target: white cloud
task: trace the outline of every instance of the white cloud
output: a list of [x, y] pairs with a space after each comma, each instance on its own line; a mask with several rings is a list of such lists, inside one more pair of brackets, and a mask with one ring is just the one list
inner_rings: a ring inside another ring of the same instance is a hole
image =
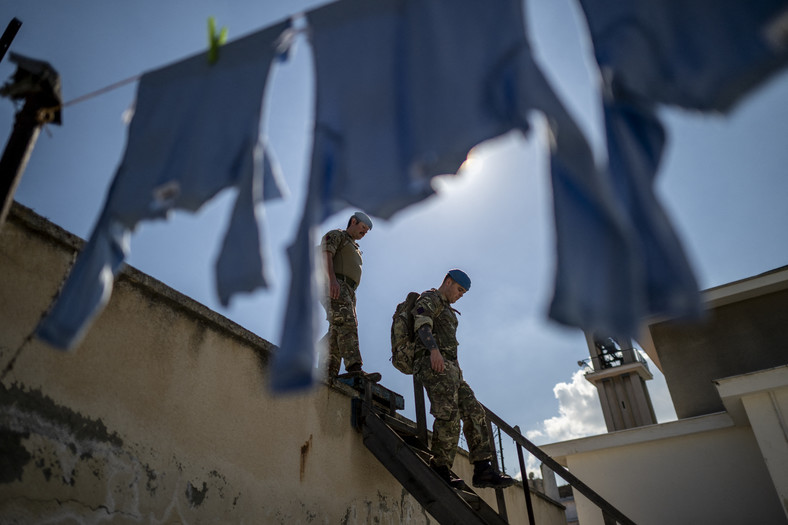
[[592, 384], [585, 380], [583, 369], [574, 373], [571, 383], [558, 383], [553, 390], [555, 396], [559, 402], [559, 415], [543, 421], [541, 429], [533, 430], [528, 432], [528, 438], [533, 440], [537, 439], [543, 442], [558, 442], [603, 433], [606, 429], [596, 388]]
[[[579, 370], [573, 374], [571, 382], [562, 382], [555, 385], [553, 392], [559, 403], [559, 415], [544, 420], [538, 428], [526, 432], [525, 437], [537, 444], [558, 442], [606, 433], [607, 431], [597, 391], [591, 383], [585, 380], [583, 370]], [[659, 424], [660, 423], [676, 420], [676, 416], [664, 377], [656, 366], [645, 353], [641, 353], [646, 359], [654, 377], [648, 384], [649, 392]], [[540, 478], [539, 463], [533, 456], [528, 456], [526, 468], [528, 472], [533, 472]], [[521, 479], [521, 473], [517, 473], [518, 479]]]
[[[573, 374], [571, 382], [560, 382], [552, 389], [559, 402], [559, 415], [548, 419], [544, 420], [538, 429], [530, 430], [525, 433], [526, 437], [537, 444], [557, 442], [605, 433], [606, 429], [596, 388], [584, 378], [584, 370], [579, 370]], [[539, 463], [534, 457], [529, 455], [526, 468], [528, 472], [534, 472], [540, 478]], [[516, 475], [521, 477], [521, 472]]]

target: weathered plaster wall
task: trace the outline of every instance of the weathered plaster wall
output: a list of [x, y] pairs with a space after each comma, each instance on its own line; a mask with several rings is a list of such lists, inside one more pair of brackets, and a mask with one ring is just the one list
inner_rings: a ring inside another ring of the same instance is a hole
[[703, 322], [688, 324], [667, 321], [649, 326], [651, 336], [657, 351], [678, 418], [694, 417], [724, 410], [723, 404], [714, 386], [714, 380], [784, 365], [788, 360], [788, 289], [784, 289], [713, 308]]

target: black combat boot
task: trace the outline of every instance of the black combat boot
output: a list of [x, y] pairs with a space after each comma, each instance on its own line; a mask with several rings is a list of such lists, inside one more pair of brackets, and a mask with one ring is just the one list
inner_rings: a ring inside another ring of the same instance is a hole
[[351, 377], [356, 376], [362, 377], [374, 383], [379, 382], [382, 378], [382, 374], [375, 372], [371, 373], [367, 373], [363, 371], [360, 364], [357, 363], [346, 368], [346, 374], [343, 374], [343, 376]]
[[505, 488], [514, 484], [514, 480], [510, 476], [500, 473], [494, 468], [489, 460], [474, 462], [474, 473], [472, 481], [474, 487], [481, 488]]
[[458, 477], [446, 466], [440, 466], [433, 464], [435, 463], [430, 462], [430, 467], [445, 481], [452, 487], [456, 489], [463, 489], [466, 487], [465, 483], [462, 479]]

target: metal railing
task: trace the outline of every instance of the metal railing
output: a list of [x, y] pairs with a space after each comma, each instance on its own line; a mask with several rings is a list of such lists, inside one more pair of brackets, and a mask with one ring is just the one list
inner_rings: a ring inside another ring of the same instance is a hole
[[609, 353], [601, 354], [597, 356], [587, 358], [578, 362], [578, 365], [590, 366], [591, 369], [587, 373], [600, 371], [621, 366], [626, 364], [635, 363], [642, 363], [647, 370], [649, 370], [648, 362], [636, 348], [628, 348]]
[[[497, 426], [499, 430], [507, 434], [516, 443], [519, 464], [523, 478], [523, 489], [527, 512], [530, 525], [536, 525], [528, 480], [526, 474], [526, 468], [523, 448], [531, 454], [545, 466], [568, 483], [573, 489], [584, 496], [601, 510], [605, 524], [610, 525], [617, 523], [623, 525], [636, 525], [633, 521], [538, 447], [522, 435], [519, 430], [510, 425], [484, 405], [482, 405], [486, 412], [488, 429], [491, 439], [494, 466], [498, 469], [497, 460], [497, 455], [492, 429], [493, 424]], [[423, 387], [414, 375], [414, 387], [417, 431], [417, 435], [424, 444], [428, 444], [427, 437], [426, 414]], [[496, 497], [499, 515], [507, 520], [507, 513], [502, 489], [496, 489]]]
[[[489, 424], [493, 423], [515, 441], [517, 447], [520, 464], [521, 472], [525, 473], [525, 463], [523, 458], [522, 449], [525, 449], [556, 474], [567, 482], [573, 489], [582, 494], [602, 511], [606, 523], [619, 523], [623, 525], [634, 525], [634, 522], [556, 461], [535, 445], [488, 408], [484, 406]], [[526, 495], [526, 504], [528, 508], [530, 524], [535, 525], [532, 511], [529, 502], [531, 496], [526, 479], [523, 484], [523, 488]]]

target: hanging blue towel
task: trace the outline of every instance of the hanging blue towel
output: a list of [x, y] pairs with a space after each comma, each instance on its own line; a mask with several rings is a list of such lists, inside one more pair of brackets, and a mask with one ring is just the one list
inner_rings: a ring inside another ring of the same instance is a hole
[[455, 174], [473, 146], [514, 129], [528, 131], [528, 114], [533, 108], [548, 112], [558, 142], [554, 154], [554, 177], [587, 190], [580, 198], [567, 197], [586, 204], [578, 220], [592, 219], [611, 225], [611, 244], [618, 250], [622, 236], [609, 200], [609, 192], [594, 185], [598, 175], [586, 141], [549, 86], [533, 60], [525, 32], [521, 0], [376, 0], [344, 0], [307, 12], [317, 79], [316, 119], [308, 196], [297, 236], [289, 251], [292, 279], [280, 350], [273, 361], [272, 386], [279, 392], [308, 386], [313, 381], [319, 286], [316, 280], [313, 228], [326, 218], [350, 205], [384, 218], [434, 193], [429, 182], [438, 174]]
[[172, 209], [197, 210], [224, 188], [237, 188], [237, 199], [216, 267], [218, 296], [225, 305], [233, 294], [266, 286], [265, 271], [260, 246], [260, 219], [255, 206], [262, 200], [281, 196], [279, 176], [260, 137], [262, 103], [271, 63], [279, 53], [275, 42], [290, 23], [285, 21], [220, 47], [218, 61], [210, 65], [204, 53], [143, 75], [139, 83], [135, 113], [129, 129], [126, 151], [111, 186], [103, 210], [86, 247], [79, 257], [52, 309], [36, 329], [38, 337], [59, 348], [68, 349], [79, 343], [93, 319], [103, 308], [110, 296], [114, 278], [128, 255], [128, 237], [140, 220], [165, 218]]

